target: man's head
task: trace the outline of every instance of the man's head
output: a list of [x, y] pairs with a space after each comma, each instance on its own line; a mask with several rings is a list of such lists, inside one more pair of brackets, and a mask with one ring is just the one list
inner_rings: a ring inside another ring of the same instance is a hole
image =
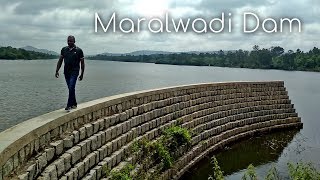
[[74, 47], [75, 39], [75, 37], [71, 35], [69, 35], [67, 39], [68, 46], [70, 47]]

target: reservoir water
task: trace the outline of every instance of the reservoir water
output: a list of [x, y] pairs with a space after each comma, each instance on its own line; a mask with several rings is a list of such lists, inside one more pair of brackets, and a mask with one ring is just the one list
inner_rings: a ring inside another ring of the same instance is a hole
[[[161, 65], [154, 64], [99, 61], [86, 60], [86, 70], [83, 82], [78, 82], [76, 87], [78, 103], [84, 102], [107, 96], [133, 91], [187, 84], [210, 82], [239, 81], [283, 80], [298, 114], [302, 119], [304, 126], [300, 131], [286, 131], [241, 141], [229, 146], [215, 155], [228, 179], [239, 179], [248, 164], [253, 163], [256, 167], [259, 176], [263, 177], [271, 165], [275, 165], [283, 176], [286, 176], [286, 163], [302, 160], [308, 162], [312, 162], [319, 170], [320, 168], [320, 86], [320, 73], [291, 71], [246, 69], [236, 68], [204, 67]], [[30, 118], [65, 107], [67, 98], [67, 89], [61, 69], [59, 80], [54, 77], [55, 69], [57, 60], [12, 61], [6, 60], [0, 60], [0, 132]], [[183, 179], [207, 179], [211, 173], [210, 159], [204, 159], [191, 169]]]

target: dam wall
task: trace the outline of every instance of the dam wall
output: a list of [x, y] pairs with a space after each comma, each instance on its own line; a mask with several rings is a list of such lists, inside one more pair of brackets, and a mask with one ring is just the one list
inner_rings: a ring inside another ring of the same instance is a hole
[[142, 91], [123, 94], [107, 97], [80, 104], [77, 109], [67, 113], [62, 109], [39, 116], [19, 124], [0, 133], [0, 179], [101, 179], [105, 178], [105, 168], [111, 169], [119, 168], [123, 162], [135, 163], [135, 159], [130, 154], [134, 141], [144, 138], [151, 140], [156, 140], [164, 129], [174, 126], [179, 126], [192, 131], [191, 147], [176, 160], [172, 168], [160, 173], [160, 179], [178, 179], [187, 170], [209, 153], [239, 139], [260, 133], [285, 128], [298, 128], [302, 126], [301, 120], [295, 110], [282, 81], [270, 81], [266, 82], [236, 82], [210, 83], [180, 86]]

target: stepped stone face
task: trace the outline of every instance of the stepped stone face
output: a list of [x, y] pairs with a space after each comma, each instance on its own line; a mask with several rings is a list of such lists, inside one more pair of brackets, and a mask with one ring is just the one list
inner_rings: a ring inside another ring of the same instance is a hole
[[[302, 126], [301, 120], [295, 110], [282, 81], [272, 81], [268, 82], [243, 82], [215, 83], [181, 86], [130, 93], [104, 98], [79, 105], [77, 109], [69, 113], [59, 110], [24, 122], [10, 130], [0, 133], [0, 180], [10, 177], [21, 179], [102, 179], [105, 173], [104, 168], [111, 170], [118, 169], [127, 161], [133, 163], [139, 158], [130, 151], [135, 141], [143, 139], [154, 140], [158, 138], [163, 130], [174, 125], [179, 125], [193, 131], [190, 150], [186, 152], [179, 150], [181, 156], [175, 163], [174, 168], [164, 172], [161, 176], [162, 179], [177, 179], [193, 165], [211, 152], [228, 144], [244, 137], [253, 135], [259, 132], [267, 132], [278, 129], [298, 127]], [[15, 172], [19, 169], [22, 169], [17, 176]]]

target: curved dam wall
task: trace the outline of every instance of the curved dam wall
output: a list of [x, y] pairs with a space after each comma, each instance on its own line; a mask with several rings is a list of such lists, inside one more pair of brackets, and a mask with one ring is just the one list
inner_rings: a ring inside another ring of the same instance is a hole
[[0, 133], [0, 180], [6, 179], [100, 179], [104, 177], [103, 166], [112, 169], [117, 168], [121, 162], [129, 161], [134, 164], [134, 159], [127, 157], [135, 139], [145, 138], [151, 140], [156, 139], [164, 129], [178, 124], [183, 127], [192, 130], [191, 148], [176, 161], [171, 169], [161, 173], [161, 179], [177, 179], [188, 169], [207, 154], [231, 142], [259, 132], [268, 132], [275, 129], [298, 127], [302, 126], [301, 120], [298, 116], [289, 98], [283, 81], [272, 81], [268, 82], [243, 82], [211, 83], [181, 86], [128, 93], [104, 98], [81, 104], [76, 110], [67, 113], [62, 109], [31, 119]]

